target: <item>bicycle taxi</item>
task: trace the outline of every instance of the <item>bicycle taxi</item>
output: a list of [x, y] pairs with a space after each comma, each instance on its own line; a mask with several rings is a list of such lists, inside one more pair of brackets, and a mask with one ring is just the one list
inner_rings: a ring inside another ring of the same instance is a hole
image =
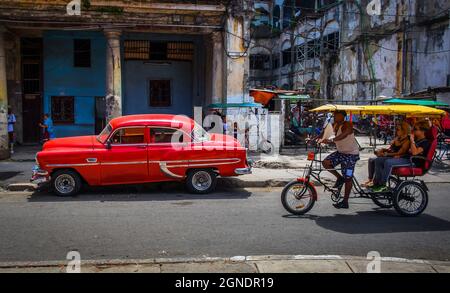
[[[412, 165], [407, 167], [394, 167], [388, 182], [391, 189], [384, 192], [374, 192], [369, 188], [363, 188], [353, 175], [353, 185], [351, 198], [365, 198], [370, 199], [378, 206], [382, 208], [394, 208], [400, 215], [410, 217], [419, 215], [426, 209], [428, 202], [428, 189], [426, 183], [421, 179], [430, 169], [434, 161], [437, 145], [437, 128], [433, 127], [425, 134], [431, 145], [426, 157], [414, 156], [410, 158], [421, 159], [426, 162], [421, 169]], [[314, 180], [324, 187], [324, 191], [330, 192], [332, 201], [339, 202], [342, 195], [341, 188], [333, 188], [321, 178], [321, 173], [327, 171], [322, 165], [322, 161], [326, 156], [322, 157], [322, 144], [316, 141], [315, 150], [308, 153], [309, 166], [305, 170], [303, 176], [292, 181], [285, 186], [281, 195], [281, 200], [284, 208], [289, 212], [296, 215], [303, 215], [312, 209], [318, 198], [317, 189], [311, 180]], [[372, 105], [368, 106], [346, 105], [333, 105], [329, 104], [310, 110], [314, 112], [324, 112], [345, 111], [351, 115], [385, 115], [402, 116], [408, 118], [441, 118], [445, 115], [445, 111], [425, 106], [399, 105]]]

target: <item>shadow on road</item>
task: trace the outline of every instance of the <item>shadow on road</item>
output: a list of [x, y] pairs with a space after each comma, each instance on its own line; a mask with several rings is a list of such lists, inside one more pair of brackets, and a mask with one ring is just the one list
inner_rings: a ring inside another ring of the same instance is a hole
[[70, 197], [59, 197], [47, 191], [34, 192], [28, 199], [29, 202], [56, 202], [91, 201], [109, 202], [128, 201], [170, 201], [216, 199], [244, 199], [249, 197], [253, 194], [246, 189], [235, 188], [231, 189], [227, 187], [217, 186], [216, 191], [210, 194], [190, 194], [186, 192], [182, 183], [174, 182], [165, 182], [163, 183], [157, 183], [138, 185], [115, 186], [101, 187], [85, 187], [78, 196]]
[[340, 214], [329, 216], [306, 215], [302, 216], [287, 215], [283, 216], [284, 218], [297, 219], [306, 219], [313, 220], [319, 226], [325, 229], [341, 233], [352, 234], [367, 234], [388, 233], [413, 232], [450, 231], [450, 222], [427, 214], [423, 214], [417, 217], [408, 218], [400, 216], [393, 210], [383, 210], [379, 210], [358, 212], [350, 215]]

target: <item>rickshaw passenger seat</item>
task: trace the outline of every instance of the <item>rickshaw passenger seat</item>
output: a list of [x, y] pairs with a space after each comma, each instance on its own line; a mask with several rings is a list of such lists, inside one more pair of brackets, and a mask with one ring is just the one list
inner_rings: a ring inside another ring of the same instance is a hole
[[426, 160], [423, 168], [413, 167], [397, 167], [393, 169], [392, 174], [402, 177], [410, 177], [421, 176], [425, 175], [432, 165], [434, 157], [435, 152], [437, 148], [438, 142], [437, 138], [438, 136], [438, 132], [437, 127], [433, 126], [425, 133], [426, 137], [431, 143], [430, 148], [426, 157]]

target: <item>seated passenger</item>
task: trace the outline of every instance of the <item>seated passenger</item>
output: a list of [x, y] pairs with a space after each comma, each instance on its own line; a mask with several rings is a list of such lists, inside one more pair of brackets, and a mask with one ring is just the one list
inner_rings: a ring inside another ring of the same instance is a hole
[[389, 159], [394, 158], [408, 158], [410, 145], [409, 134], [411, 133], [410, 126], [407, 122], [402, 122], [396, 126], [396, 136], [388, 149], [383, 148], [375, 151], [376, 158], [370, 158], [368, 164], [368, 181], [361, 185], [364, 187], [372, 187], [375, 171], [376, 166], [383, 166], [384, 162]]
[[430, 126], [428, 121], [423, 120], [418, 122], [414, 125], [413, 133], [410, 136], [410, 146], [409, 155], [414, 156], [424, 157], [424, 159], [414, 158], [411, 160], [408, 158], [391, 158], [375, 166], [375, 170], [374, 185], [373, 191], [377, 192], [381, 192], [386, 191], [390, 188], [386, 186], [393, 167], [407, 166], [411, 166], [422, 168], [425, 164], [425, 157], [426, 157], [430, 147], [430, 142], [425, 138], [425, 133], [429, 130]]

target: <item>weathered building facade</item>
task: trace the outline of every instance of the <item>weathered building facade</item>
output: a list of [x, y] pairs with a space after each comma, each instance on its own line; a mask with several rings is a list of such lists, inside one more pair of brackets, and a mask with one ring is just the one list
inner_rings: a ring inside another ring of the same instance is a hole
[[201, 0], [197, 1], [108, 1], [94, 0], [72, 1], [0, 1], [0, 140], [1, 157], [7, 157], [6, 116], [8, 106], [17, 116], [16, 132], [17, 141], [21, 143], [34, 143], [39, 141], [39, 123], [44, 113], [49, 113], [54, 121], [56, 137], [91, 134], [99, 131], [109, 119], [122, 115], [141, 113], [168, 113], [192, 115], [194, 106], [203, 107], [211, 103], [243, 102], [248, 100], [248, 70], [247, 49], [249, 45], [249, 26], [253, 11], [253, 2], [244, 0], [222, 1]]
[[[371, 102], [382, 96], [403, 96], [428, 95], [446, 102], [450, 102], [449, 90], [450, 86], [450, 35], [449, 16], [450, 2], [446, 0], [423, 1], [419, 0], [382, 0], [378, 1], [362, 0], [333, 1], [329, 0], [273, 0], [273, 1], [255, 1], [255, 16], [252, 26], [255, 38], [250, 49], [250, 87], [274, 86], [287, 89], [303, 89], [322, 101], [347, 102]], [[381, 3], [380, 7], [371, 6], [374, 2]]]

